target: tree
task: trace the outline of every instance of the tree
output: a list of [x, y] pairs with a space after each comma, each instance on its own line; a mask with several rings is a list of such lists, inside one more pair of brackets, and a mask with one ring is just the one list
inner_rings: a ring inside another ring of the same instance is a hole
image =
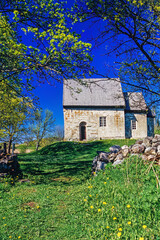
[[45, 113], [41, 110], [39, 110], [37, 109], [34, 114], [33, 119], [32, 117], [31, 122], [26, 129], [29, 135], [32, 136], [32, 139], [36, 140], [36, 151], [37, 151], [43, 138], [47, 137], [47, 135], [54, 132], [54, 124], [55, 120], [51, 111], [47, 110], [46, 109]]
[[159, 42], [160, 36], [160, 2], [157, 0], [102, 0], [97, 1], [93, 0], [77, 0], [74, 10], [76, 22], [78, 17], [82, 21], [90, 20], [91, 21], [102, 22], [103, 29], [99, 34], [97, 38], [99, 44], [106, 43], [107, 45], [107, 49], [106, 54], [116, 54], [118, 65], [119, 73], [122, 82], [136, 89], [141, 90], [145, 93], [152, 93], [152, 102], [154, 103], [160, 100], [160, 86], [159, 82], [160, 76], [160, 59], [159, 61], [160, 46]]
[[36, 79], [40, 82], [46, 81], [52, 83], [53, 85], [56, 80], [61, 82], [65, 78], [74, 78], [81, 77], [91, 69], [90, 64], [91, 58], [89, 54], [91, 44], [80, 41], [80, 35], [76, 34], [72, 29], [69, 18], [69, 14], [64, 3], [52, 0], [23, 0], [19, 1], [15, 0], [5, 0], [0, 2], [0, 73], [3, 77], [0, 81], [8, 79], [8, 84], [11, 85], [16, 82], [17, 84], [29, 89], [33, 87], [33, 83], [31, 80]]
[[56, 139], [60, 141], [61, 140], [64, 138], [64, 130], [61, 126], [57, 125], [55, 128], [55, 133], [54, 134]]
[[32, 104], [26, 99], [19, 97], [17, 97], [15, 92], [10, 89], [6, 83], [7, 82], [2, 81], [1, 83], [0, 96], [0, 137], [1, 141], [8, 141], [8, 153], [10, 153], [11, 145], [12, 141], [16, 139], [24, 129], [24, 124], [27, 116], [29, 112], [32, 107]]

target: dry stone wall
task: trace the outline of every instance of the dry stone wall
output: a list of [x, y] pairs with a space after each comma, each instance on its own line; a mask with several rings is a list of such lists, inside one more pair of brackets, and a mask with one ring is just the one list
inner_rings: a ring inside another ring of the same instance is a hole
[[3, 177], [1, 178], [8, 176], [12, 176], [13, 178], [19, 176], [17, 177], [22, 178], [23, 175], [21, 170], [20, 167], [20, 166], [17, 159], [17, 155], [15, 154], [10, 155], [6, 154], [5, 154], [2, 152], [4, 151], [0, 152], [0, 178]]
[[110, 147], [109, 152], [97, 151], [97, 156], [93, 159], [92, 168], [92, 174], [94, 174], [100, 170], [106, 169], [105, 168], [106, 164], [111, 162], [114, 166], [123, 163], [124, 159], [130, 155], [136, 155], [141, 156], [144, 161], [146, 162], [153, 161], [155, 165], [156, 164], [160, 165], [160, 135], [157, 134], [153, 137], [147, 137], [142, 140], [137, 140], [135, 144], [130, 146], [125, 145], [121, 147], [117, 145]]

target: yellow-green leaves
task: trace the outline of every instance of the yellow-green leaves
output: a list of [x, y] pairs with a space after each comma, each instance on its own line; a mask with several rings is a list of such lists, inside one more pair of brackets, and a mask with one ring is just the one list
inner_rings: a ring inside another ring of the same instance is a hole
[[0, 137], [12, 137], [16, 134], [22, 131], [22, 126], [26, 118], [26, 116], [30, 111], [30, 110], [33, 106], [31, 101], [29, 99], [25, 99], [21, 97], [17, 97], [15, 92], [10, 86], [8, 81], [5, 81], [0, 78], [1, 82], [0, 97]]
[[13, 19], [17, 21], [18, 20], [19, 20], [18, 14], [19, 16], [19, 11], [18, 10], [14, 10], [13, 12], [14, 16]]
[[83, 73], [91, 72], [92, 70], [90, 66], [91, 57], [89, 53], [91, 46], [90, 44], [82, 41], [81, 36], [75, 33], [72, 29], [70, 20], [71, 14], [66, 7], [65, 3], [52, 0], [22, 0], [18, 2], [14, 0], [10, 2], [10, 9], [7, 8], [8, 5], [7, 0], [4, 0], [4, 11], [0, 17], [0, 42], [1, 66], [4, 66], [0, 70], [8, 79], [16, 75], [23, 74], [23, 81], [18, 80], [21, 85], [25, 84], [25, 89], [31, 85], [32, 85], [31, 78], [33, 74], [38, 74], [39, 72], [46, 77], [48, 75], [52, 76], [51, 81], [62, 80], [62, 76], [66, 78], [77, 78], [83, 76]]

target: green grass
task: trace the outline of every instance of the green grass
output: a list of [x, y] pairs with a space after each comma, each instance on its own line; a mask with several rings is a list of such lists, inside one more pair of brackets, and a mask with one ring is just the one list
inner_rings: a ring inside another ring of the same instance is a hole
[[27, 146], [27, 144], [19, 144], [21, 145], [17, 145], [15, 149], [19, 151], [18, 152], [22, 154], [26, 153], [27, 149], [28, 150], [31, 152], [35, 151], [36, 147], [34, 146]]
[[[24, 174], [24, 179], [29, 179], [29, 182], [20, 183], [11, 179], [6, 179], [0, 183], [0, 240], [13, 239], [36, 239], [54, 240], [97, 239], [140, 239], [156, 240], [160, 239], [159, 228], [160, 230], [160, 192], [157, 186], [155, 175], [151, 170], [147, 173], [148, 165], [144, 165], [140, 159], [134, 157], [127, 160], [120, 166], [114, 167], [108, 164], [105, 172], [99, 173], [97, 177], [91, 177], [91, 163], [98, 150], [108, 151], [109, 147], [115, 144], [123, 145], [126, 144], [130, 145], [134, 143], [134, 140], [108, 140], [106, 141], [97, 141], [88, 143], [58, 142], [46, 147], [35, 153], [19, 155], [19, 161]], [[155, 167], [156, 174], [159, 174], [159, 168]], [[147, 226], [144, 230], [143, 225]], [[114, 216], [117, 219], [113, 220]]]

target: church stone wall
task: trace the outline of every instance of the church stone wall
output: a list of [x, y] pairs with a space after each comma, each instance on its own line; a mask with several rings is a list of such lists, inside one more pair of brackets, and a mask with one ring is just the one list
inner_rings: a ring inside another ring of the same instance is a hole
[[[125, 113], [125, 134], [126, 138], [135, 138], [133, 139], [143, 138], [147, 136], [147, 117], [146, 113], [136, 113], [130, 112], [132, 113]], [[132, 129], [132, 121], [136, 121], [136, 129]]]
[[[80, 123], [82, 122], [86, 122], [86, 140], [100, 139], [115, 138], [119, 139], [121, 138], [125, 138], [125, 124], [124, 109], [106, 109], [102, 108], [100, 109], [90, 108], [84, 109], [86, 108], [81, 108], [77, 109], [73, 108], [64, 108], [64, 134], [65, 140], [79, 141], [80, 139]], [[102, 127], [100, 127], [99, 118], [101, 117], [106, 117], [106, 126]]]

